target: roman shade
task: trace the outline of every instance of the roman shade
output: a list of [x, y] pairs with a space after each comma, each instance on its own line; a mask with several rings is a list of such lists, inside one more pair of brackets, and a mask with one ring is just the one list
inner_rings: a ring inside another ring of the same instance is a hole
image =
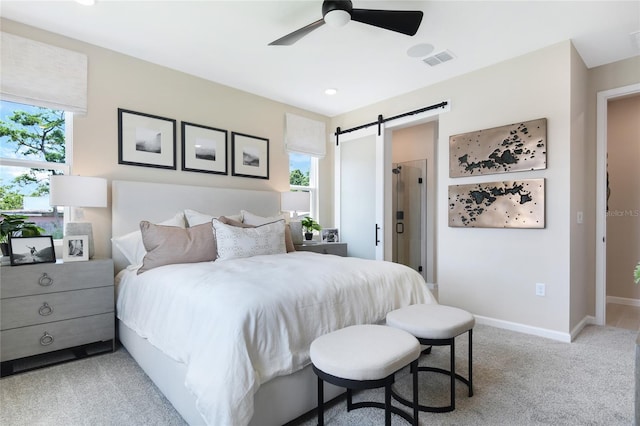
[[87, 56], [81, 53], [53, 46], [4, 32], [1, 32], [1, 62], [0, 91], [4, 100], [30, 104], [49, 108], [83, 114], [87, 113]]
[[323, 158], [326, 154], [326, 128], [325, 123], [299, 116], [294, 114], [285, 113], [285, 150], [290, 153], [298, 153], [310, 155], [319, 158]]

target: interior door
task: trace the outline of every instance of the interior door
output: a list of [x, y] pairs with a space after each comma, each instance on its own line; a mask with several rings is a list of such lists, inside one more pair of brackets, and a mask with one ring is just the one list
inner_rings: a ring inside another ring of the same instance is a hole
[[336, 151], [336, 200], [337, 222], [340, 234], [340, 240], [347, 243], [349, 256], [382, 260], [384, 256], [384, 186], [383, 174], [385, 153], [383, 131], [381, 136], [377, 135], [377, 127], [347, 134], [340, 135], [338, 147]]

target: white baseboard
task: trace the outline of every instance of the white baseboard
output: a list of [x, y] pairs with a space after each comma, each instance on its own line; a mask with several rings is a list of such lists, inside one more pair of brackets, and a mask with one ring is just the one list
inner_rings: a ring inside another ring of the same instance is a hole
[[623, 305], [634, 306], [640, 306], [640, 299], [636, 299], [626, 298], [611, 296], [607, 296], [606, 298], [606, 302], [609, 303], [619, 304]]
[[546, 338], [563, 342], [570, 343], [572, 339], [572, 335], [570, 334], [531, 326], [498, 319], [475, 315], [474, 315], [478, 324], [489, 325], [498, 328], [510, 330]]
[[571, 331], [571, 341], [573, 341], [579, 334], [584, 328], [585, 326], [590, 325], [598, 325], [595, 317], [593, 316], [588, 315], [583, 318]]

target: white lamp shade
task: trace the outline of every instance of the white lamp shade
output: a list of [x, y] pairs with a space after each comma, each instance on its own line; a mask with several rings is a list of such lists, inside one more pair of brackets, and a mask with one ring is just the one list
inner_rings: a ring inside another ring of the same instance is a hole
[[306, 212], [310, 211], [310, 193], [305, 191], [296, 191], [294, 192], [287, 192], [281, 193], [281, 210], [283, 211]]
[[107, 180], [103, 178], [67, 175], [53, 175], [50, 179], [50, 191], [49, 202], [51, 206], [80, 207], [107, 207]]

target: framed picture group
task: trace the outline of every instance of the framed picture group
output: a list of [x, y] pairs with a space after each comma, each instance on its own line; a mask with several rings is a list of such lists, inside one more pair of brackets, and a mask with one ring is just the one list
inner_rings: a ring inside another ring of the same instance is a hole
[[[182, 121], [180, 126], [181, 134], [181, 170], [192, 172], [227, 175], [229, 159], [231, 156], [231, 176], [264, 179], [269, 179], [269, 139], [231, 131], [231, 148], [228, 142], [228, 131], [200, 124]], [[176, 120], [164, 117], [118, 108], [118, 164], [177, 170]]]

